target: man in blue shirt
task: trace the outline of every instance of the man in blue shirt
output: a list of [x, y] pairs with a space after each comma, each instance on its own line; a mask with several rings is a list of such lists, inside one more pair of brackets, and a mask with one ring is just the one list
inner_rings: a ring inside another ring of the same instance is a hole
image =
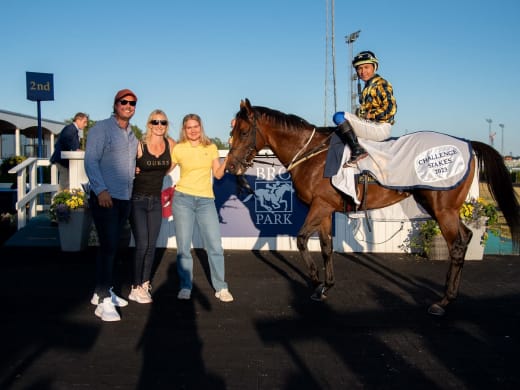
[[96, 264], [96, 288], [90, 303], [97, 305], [95, 315], [99, 317], [104, 321], [120, 321], [120, 316], [114, 306], [126, 306], [128, 302], [113, 292], [113, 276], [114, 260], [119, 244], [120, 236], [130, 214], [130, 202], [135, 171], [137, 146], [138, 141], [131, 129], [130, 120], [134, 114], [137, 101], [136, 95], [130, 89], [124, 89], [117, 92], [114, 100], [113, 115], [109, 118], [98, 122], [89, 130], [85, 155], [85, 170], [89, 179], [90, 191], [89, 204], [98, 235], [99, 243]]

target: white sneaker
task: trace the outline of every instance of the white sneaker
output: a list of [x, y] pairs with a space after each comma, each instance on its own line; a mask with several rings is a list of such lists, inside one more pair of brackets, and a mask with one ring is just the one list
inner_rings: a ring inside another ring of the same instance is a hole
[[142, 286], [139, 285], [134, 288], [132, 286], [131, 291], [128, 298], [133, 301], [144, 304], [150, 303], [153, 301], [149, 292], [149, 291], [142, 287]]
[[221, 289], [221, 290], [216, 292], [215, 295], [216, 298], [223, 302], [232, 302], [234, 299], [230, 292], [229, 293], [228, 289]]
[[[110, 288], [110, 292], [112, 300], [114, 305], [118, 307], [124, 307], [128, 305], [128, 301], [118, 296], [113, 292], [113, 288]], [[99, 297], [97, 293], [94, 293], [90, 301], [92, 305], [98, 305], [99, 303]]]
[[177, 298], [181, 300], [189, 300], [191, 297], [191, 290], [183, 288], [179, 292]]
[[103, 302], [97, 305], [97, 307], [95, 310], [95, 315], [103, 321], [112, 322], [122, 320], [114, 305], [111, 298], [107, 297], [108, 298], [104, 298]]

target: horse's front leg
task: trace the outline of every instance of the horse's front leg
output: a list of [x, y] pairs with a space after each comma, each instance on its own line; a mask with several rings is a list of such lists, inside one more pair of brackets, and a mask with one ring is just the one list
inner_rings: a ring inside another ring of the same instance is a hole
[[460, 225], [460, 229], [452, 243], [448, 243], [450, 258], [450, 262], [448, 272], [446, 277], [445, 292], [442, 300], [436, 303], [432, 304], [428, 310], [429, 313], [434, 315], [441, 316], [445, 314], [445, 310], [449, 303], [453, 301], [457, 298], [460, 285], [460, 281], [466, 252], [473, 233], [466, 226], [461, 223]]

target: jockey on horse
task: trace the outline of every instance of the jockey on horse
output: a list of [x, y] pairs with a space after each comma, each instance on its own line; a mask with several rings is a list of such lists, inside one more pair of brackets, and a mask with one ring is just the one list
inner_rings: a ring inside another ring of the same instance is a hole
[[[394, 122], [394, 118], [397, 108], [392, 86], [389, 82], [377, 74], [378, 60], [372, 51], [362, 51], [353, 58], [352, 65], [356, 70], [358, 78], [358, 89], [360, 79], [366, 83], [359, 97], [360, 107], [356, 110], [356, 114], [340, 112], [335, 113], [333, 119], [337, 127], [335, 132], [344, 144], [348, 144], [351, 152], [350, 160], [343, 166], [354, 166], [360, 160], [368, 156], [367, 152], [359, 143], [357, 137], [380, 141], [386, 140], [390, 135], [391, 128]], [[337, 173], [325, 170], [325, 177], [333, 176]]]

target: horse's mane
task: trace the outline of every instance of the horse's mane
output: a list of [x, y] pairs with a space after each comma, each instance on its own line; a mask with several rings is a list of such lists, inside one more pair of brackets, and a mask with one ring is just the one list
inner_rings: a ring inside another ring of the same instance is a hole
[[[253, 106], [252, 109], [257, 113], [266, 117], [267, 120], [271, 121], [276, 125], [297, 131], [314, 129], [319, 133], [329, 134], [335, 130], [335, 127], [325, 126], [317, 126], [298, 116], [293, 114], [286, 114], [277, 110], [261, 106]], [[247, 109], [243, 108], [237, 113], [236, 117], [248, 121]]]
[[[293, 128], [294, 130], [298, 130], [307, 129], [315, 127], [315, 126], [304, 119], [296, 115], [292, 114], [286, 114], [279, 111], [270, 108], [259, 106], [255, 106], [251, 108], [258, 114], [264, 116], [268, 120], [274, 122], [278, 126], [282, 126], [286, 128]], [[241, 109], [237, 115], [237, 117], [242, 119], [247, 120], [247, 113], [245, 109]]]

